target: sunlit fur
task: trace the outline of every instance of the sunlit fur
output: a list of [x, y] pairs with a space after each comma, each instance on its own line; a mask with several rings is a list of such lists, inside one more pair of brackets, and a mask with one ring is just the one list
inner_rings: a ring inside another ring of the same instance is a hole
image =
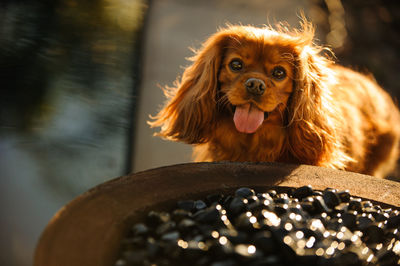
[[[393, 169], [397, 160], [400, 134], [400, 117], [399, 112], [389, 95], [379, 87], [373, 78], [336, 65], [326, 56], [320, 54], [326, 50], [313, 44], [314, 29], [309, 22], [303, 22], [301, 30], [289, 30], [283, 27], [276, 29], [271, 27], [259, 28], [248, 26], [228, 26], [210, 37], [190, 60], [194, 63], [186, 68], [181, 79], [177, 81], [174, 88], [166, 88], [165, 92], [168, 99], [165, 106], [149, 123], [153, 127], [162, 127], [158, 135], [171, 140], [180, 141], [195, 145], [194, 156], [195, 161], [272, 161], [307, 164], [348, 170], [383, 177]], [[255, 133], [249, 134], [239, 132], [235, 127], [233, 120], [234, 106], [250, 102], [263, 111], [269, 112], [269, 116]], [[250, 77], [255, 77], [265, 81], [267, 88], [264, 94], [256, 99], [249, 97], [243, 85], [244, 80]], [[271, 78], [271, 69], [278, 65], [284, 67], [288, 76], [280, 82]], [[244, 69], [236, 73], [229, 69], [230, 59], [240, 57], [244, 62]]]

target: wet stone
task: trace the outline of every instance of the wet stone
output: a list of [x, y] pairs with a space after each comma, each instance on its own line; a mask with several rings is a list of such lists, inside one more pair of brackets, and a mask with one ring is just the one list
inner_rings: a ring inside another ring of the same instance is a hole
[[378, 260], [380, 263], [380, 265], [388, 266], [393, 265], [399, 265], [400, 263], [400, 256], [391, 250], [380, 250], [377, 255], [378, 259]]
[[164, 212], [162, 213], [157, 212], [153, 211], [150, 211], [147, 216], [146, 219], [146, 223], [148, 226], [153, 228], [158, 226], [163, 223], [168, 222], [170, 218], [169, 214]]
[[247, 210], [246, 204], [245, 203], [243, 199], [244, 198], [238, 197], [234, 197], [236, 198], [233, 198], [229, 205], [228, 211], [234, 216], [236, 216], [243, 212]]
[[209, 247], [208, 250], [210, 254], [210, 255], [214, 260], [234, 258], [233, 257], [234, 252], [233, 247], [229, 240], [223, 241], [222, 242], [223, 237], [222, 236], [219, 240], [213, 241], [209, 241], [207, 242]]
[[321, 213], [322, 212], [330, 212], [331, 210], [325, 203], [325, 202], [322, 196], [315, 196], [314, 199], [313, 204], [316, 210]]
[[240, 231], [234, 230], [221, 230], [220, 233], [221, 236], [225, 236], [232, 244], [236, 245], [242, 243], [248, 242], [248, 236], [247, 232]]
[[334, 261], [331, 262], [336, 264], [326, 264], [329, 265], [366, 265], [363, 262], [356, 253], [350, 251], [345, 253], [339, 254]]
[[224, 195], [222, 194], [210, 194], [206, 196], [206, 202], [209, 206], [215, 203], [223, 203], [221, 202], [224, 198]]
[[253, 203], [248, 204], [247, 208], [249, 211], [253, 211], [255, 212], [260, 211], [265, 208], [265, 206], [264, 201], [256, 200], [252, 202]]
[[340, 200], [339, 196], [338, 196], [336, 191], [328, 190], [327, 190], [323, 192], [323, 198], [325, 203], [329, 208], [333, 208], [340, 204]]
[[273, 202], [273, 199], [269, 193], [257, 193], [257, 195], [256, 195], [260, 201], [264, 201], [267, 200], [271, 202]]
[[273, 198], [276, 197], [277, 193], [277, 191], [275, 190], [269, 190], [265, 193], [269, 194], [269, 196]]
[[194, 216], [193, 214], [193, 219], [198, 222], [203, 223], [208, 223], [212, 224], [217, 222], [221, 220], [220, 214], [218, 210], [216, 208], [210, 207], [210, 208], [203, 210], [198, 211]]
[[307, 185], [309, 186], [304, 186], [300, 187], [295, 190], [294, 189], [293, 196], [296, 198], [300, 200], [307, 197], [312, 195], [314, 192], [311, 186]]
[[244, 213], [237, 217], [235, 221], [236, 228], [237, 228], [243, 231], [248, 232], [254, 231], [255, 227], [254, 229], [253, 223], [250, 221], [250, 217], [245, 213]]
[[383, 242], [384, 238], [384, 233], [383, 224], [377, 223], [376, 223], [368, 225], [362, 232], [363, 232], [363, 241], [367, 243], [368, 244], [374, 244]]
[[219, 201], [223, 202], [222, 203], [222, 206], [226, 209], [228, 208], [233, 199], [233, 196], [229, 195]]
[[206, 252], [206, 250], [202, 248], [204, 246], [198, 244], [200, 243], [195, 241], [190, 241], [187, 243], [187, 247], [182, 250], [182, 256], [186, 259], [190, 261], [191, 260], [196, 260], [201, 258]]
[[287, 193], [278, 192], [274, 190], [258, 191], [248, 188], [239, 188], [233, 195], [213, 194], [203, 199], [177, 201], [176, 208], [165, 212], [150, 211], [141, 222], [133, 225], [121, 243], [121, 252], [113, 266], [138, 265], [212, 265], [216, 266], [235, 265], [398, 265], [400, 261], [400, 211], [391, 209], [385, 209], [369, 201], [352, 197], [349, 191], [338, 191], [332, 187], [321, 191], [314, 190], [310, 185], [298, 188], [286, 189]]
[[170, 232], [165, 234], [161, 236], [161, 240], [172, 242], [173, 242], [177, 241], [180, 236], [180, 235], [178, 231], [172, 231], [174, 232]]
[[177, 209], [172, 212], [172, 217], [171, 215], [172, 220], [176, 222], [177, 223], [178, 223], [182, 220], [186, 218], [190, 217], [191, 213], [185, 210], [181, 209]]
[[389, 217], [387, 221], [387, 227], [390, 228], [400, 228], [400, 215], [396, 215], [396, 216]]
[[264, 232], [260, 232], [254, 235], [253, 240], [254, 238], [254, 244], [265, 253], [270, 254], [271, 254], [276, 251], [276, 243], [272, 236], [272, 234], [268, 231], [262, 231]]
[[178, 225], [178, 230], [183, 233], [186, 234], [195, 231], [196, 227], [197, 227], [197, 223], [194, 221], [190, 219], [182, 219]]
[[350, 201], [350, 194], [348, 190], [344, 190], [346, 191], [338, 191], [337, 194], [341, 202], [346, 203]]
[[335, 209], [334, 210], [340, 213], [343, 213], [348, 211], [348, 204], [346, 203], [341, 203], [333, 208]]
[[191, 200], [186, 200], [182, 201], [178, 201], [177, 204], [178, 209], [181, 209], [189, 212], [193, 210], [195, 207], [195, 201]]
[[323, 192], [321, 191], [314, 191], [312, 195], [313, 196], [323, 196]]
[[276, 212], [278, 216], [281, 215], [286, 214], [288, 210], [289, 207], [288, 204], [275, 204], [274, 211]]
[[168, 232], [173, 230], [176, 226], [176, 223], [172, 221], [169, 221], [159, 225], [156, 229], [155, 231], [157, 235], [162, 235]]
[[342, 224], [348, 228], [348, 229], [353, 230], [356, 228], [357, 222], [357, 213], [351, 212], [346, 212], [341, 215], [342, 223]]
[[361, 204], [364, 209], [367, 208], [372, 208], [373, 206], [373, 204], [369, 201], [362, 201]]
[[114, 265], [117, 266], [126, 266], [129, 264], [123, 259], [119, 259], [119, 261], [118, 259]]
[[146, 225], [142, 223], [137, 223], [139, 224], [135, 224], [132, 228], [131, 230], [133, 234], [133, 235], [138, 236], [140, 236], [148, 234], [149, 230], [147, 226]]
[[362, 211], [362, 208], [361, 199], [357, 198], [353, 198], [355, 199], [351, 199], [349, 202], [348, 210], [352, 210], [360, 212]]
[[373, 223], [374, 223], [374, 220], [372, 216], [369, 216], [357, 215], [357, 225], [360, 230], [363, 230]]
[[389, 216], [388, 214], [378, 211], [371, 212], [367, 211], [367, 213], [371, 214], [377, 223], [378, 222], [382, 222], [388, 220]]
[[157, 257], [161, 250], [160, 244], [156, 242], [153, 238], [148, 238], [146, 242], [147, 256], [151, 258]]
[[207, 204], [203, 201], [201, 200], [197, 200], [196, 202], [195, 200], [194, 207], [195, 211], [203, 210], [203, 209], [207, 208]]
[[274, 200], [275, 203], [280, 204], [289, 204], [290, 202], [289, 198], [287, 194], [283, 194], [284, 193], [277, 195], [277, 196]]
[[147, 251], [143, 249], [135, 249], [137, 250], [133, 250], [125, 251], [123, 254], [124, 261], [126, 261], [128, 265], [131, 264], [137, 264], [141, 263], [146, 259], [147, 255]]
[[235, 191], [235, 196], [237, 197], [241, 197], [246, 198], [252, 196], [256, 195], [255, 194], [255, 191], [253, 189], [244, 187], [242, 188], [240, 188]]
[[254, 257], [256, 252], [256, 248], [254, 245], [244, 244], [239, 244], [234, 247], [234, 252], [235, 250], [236, 255], [247, 258], [250, 257]]
[[312, 202], [301, 202], [300, 205], [304, 211], [310, 214], [315, 213], [316, 213], [316, 209], [313, 204]]

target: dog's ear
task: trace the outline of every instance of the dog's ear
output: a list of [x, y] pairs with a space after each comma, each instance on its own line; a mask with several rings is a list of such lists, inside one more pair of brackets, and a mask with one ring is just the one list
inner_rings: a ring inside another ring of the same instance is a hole
[[218, 73], [226, 43], [229, 38], [230, 34], [222, 31], [213, 35], [205, 42], [200, 50], [191, 59], [194, 63], [186, 68], [182, 76], [181, 80], [176, 82], [176, 88], [165, 88], [165, 93], [168, 98], [166, 105], [153, 119], [149, 124], [153, 127], [161, 127], [161, 132], [156, 135], [174, 140], [179, 140], [190, 144], [203, 143], [207, 141], [211, 135], [216, 122], [216, 102], [218, 82]]
[[288, 104], [288, 140], [287, 144], [290, 155], [300, 162], [308, 164], [330, 167], [339, 169], [343, 169], [346, 161], [352, 160], [345, 154], [340, 140], [341, 136], [341, 131], [333, 126], [337, 123], [332, 119], [341, 119], [335, 110], [335, 106], [331, 98], [331, 92], [330, 87], [335, 85], [335, 77], [331, 70], [332, 62], [327, 58], [320, 55], [322, 49], [313, 45], [310, 38], [310, 32], [306, 32], [308, 40], [296, 43], [296, 51], [294, 89]]

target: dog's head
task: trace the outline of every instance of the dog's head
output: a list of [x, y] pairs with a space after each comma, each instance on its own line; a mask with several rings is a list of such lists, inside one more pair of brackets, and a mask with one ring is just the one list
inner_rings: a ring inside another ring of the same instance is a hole
[[297, 52], [295, 47], [286, 40], [285, 40], [274, 31], [258, 29], [250, 27], [240, 27], [232, 30], [236, 33], [231, 35], [226, 40], [225, 48], [222, 54], [222, 58], [218, 76], [218, 90], [220, 91], [218, 101], [218, 105], [225, 105], [233, 111], [233, 121], [237, 130], [243, 133], [255, 133], [259, 127], [265, 123], [281, 123], [284, 118], [289, 98], [293, 91], [296, 70], [294, 69]]
[[221, 30], [209, 38], [191, 59], [194, 63], [185, 70], [181, 79], [175, 88], [165, 90], [169, 100], [150, 125], [163, 127], [159, 135], [192, 144], [204, 143], [210, 140], [223, 123], [228, 123], [232, 129], [231, 134], [255, 134], [272, 124], [288, 128], [288, 137], [292, 142], [301, 141], [314, 147], [310, 150], [304, 149], [306, 153], [324, 145], [325, 139], [330, 137], [329, 121], [325, 121], [322, 105], [330, 103], [321, 96], [329, 69], [329, 60], [317, 55], [321, 49], [312, 44], [314, 30], [310, 23], [304, 22], [301, 30], [290, 31], [282, 27], [276, 31], [270, 27], [258, 28], [247, 26], [230, 26]]

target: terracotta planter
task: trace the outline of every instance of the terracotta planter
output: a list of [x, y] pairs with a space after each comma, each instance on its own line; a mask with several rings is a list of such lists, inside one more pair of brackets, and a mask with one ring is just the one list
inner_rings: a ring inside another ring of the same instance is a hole
[[177, 165], [154, 169], [118, 178], [95, 187], [77, 198], [61, 209], [51, 220], [44, 231], [38, 243], [34, 260], [34, 266], [92, 266], [113, 265], [118, 253], [120, 241], [132, 222], [138, 219], [149, 209], [159, 209], [167, 207], [180, 199], [197, 199], [208, 194], [218, 192], [231, 192], [237, 188], [245, 186], [257, 189], [296, 187], [310, 184], [316, 189], [324, 189], [328, 187], [350, 190], [351, 194], [377, 202], [381, 205], [399, 209], [400, 203], [400, 183], [353, 173], [303, 165], [292, 165], [272, 163], [225, 163], [193, 163]]

